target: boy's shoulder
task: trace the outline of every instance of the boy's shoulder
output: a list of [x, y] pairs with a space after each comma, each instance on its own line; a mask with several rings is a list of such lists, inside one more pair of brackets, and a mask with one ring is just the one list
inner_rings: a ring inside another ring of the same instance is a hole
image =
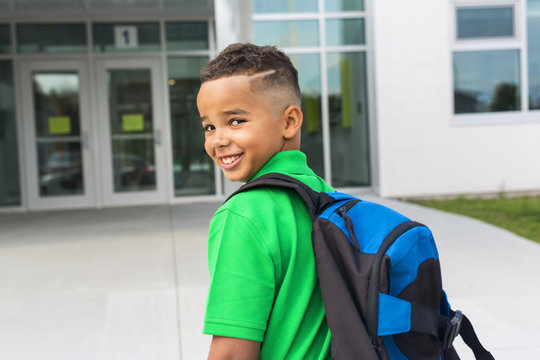
[[268, 187], [260, 187], [239, 193], [229, 198], [218, 210], [218, 212], [226, 210], [245, 215], [252, 213], [256, 214], [265, 213], [272, 209], [276, 209], [290, 201], [291, 192], [284, 188]]
[[[231, 198], [219, 208], [212, 218], [210, 225], [210, 233], [222, 238], [231, 237], [237, 240], [246, 236], [256, 238], [266, 243], [270, 239], [272, 244], [271, 249], [277, 238], [266, 236], [276, 230], [283, 231], [292, 227], [294, 223], [302, 218], [302, 208], [303, 204], [301, 199], [295, 200], [293, 196], [289, 195], [287, 189], [267, 187], [254, 189], [237, 194]], [[306, 207], [306, 217], [304, 221], [312, 222]]]
[[[249, 191], [244, 191], [236, 194], [228, 199], [218, 210], [216, 214], [227, 212], [236, 214], [243, 217], [258, 217], [271, 216], [279, 213], [287, 208], [292, 208], [299, 210], [305, 207], [305, 203], [295, 190], [283, 187], [267, 186], [251, 188]], [[312, 175], [297, 175], [293, 177], [307, 185], [317, 192], [330, 192], [334, 190], [321, 178], [314, 174]], [[292, 174], [285, 174], [290, 176]]]

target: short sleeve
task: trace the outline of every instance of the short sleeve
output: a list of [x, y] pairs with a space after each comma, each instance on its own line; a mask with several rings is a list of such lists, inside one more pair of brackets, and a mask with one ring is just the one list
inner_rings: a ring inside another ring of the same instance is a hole
[[265, 230], [259, 228], [249, 219], [229, 209], [218, 211], [210, 224], [208, 259], [211, 279], [208, 296], [203, 332], [207, 334], [240, 338], [257, 341], [263, 340], [269, 316], [273, 303], [275, 291], [275, 272], [270, 249], [261, 232]]

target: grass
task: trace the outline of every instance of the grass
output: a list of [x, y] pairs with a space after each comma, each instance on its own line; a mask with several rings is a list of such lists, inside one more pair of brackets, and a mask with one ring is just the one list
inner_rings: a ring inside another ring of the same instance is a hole
[[421, 205], [476, 218], [508, 230], [536, 242], [540, 243], [540, 196], [505, 197], [502, 193], [499, 197], [491, 199], [469, 199], [462, 196], [454, 199], [436, 200], [420, 200], [410, 201]]

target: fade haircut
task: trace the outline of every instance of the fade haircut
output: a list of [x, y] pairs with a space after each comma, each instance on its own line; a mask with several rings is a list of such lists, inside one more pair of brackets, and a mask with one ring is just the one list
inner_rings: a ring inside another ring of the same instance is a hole
[[275, 90], [288, 93], [293, 104], [300, 106], [301, 95], [298, 83], [298, 73], [292, 64], [288, 56], [274, 46], [259, 46], [248, 43], [238, 43], [227, 46], [214, 60], [213, 58], [200, 73], [201, 83], [222, 78], [241, 75], [251, 76], [261, 74], [260, 79], [253, 79], [250, 84], [252, 92]]

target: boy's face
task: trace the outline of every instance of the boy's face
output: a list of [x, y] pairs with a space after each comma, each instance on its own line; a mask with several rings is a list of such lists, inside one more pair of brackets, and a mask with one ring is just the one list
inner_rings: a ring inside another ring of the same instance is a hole
[[252, 178], [261, 167], [274, 155], [282, 150], [286, 141], [283, 135], [285, 120], [283, 116], [283, 109], [276, 111], [271, 107], [280, 107], [280, 104], [272, 104], [272, 97], [265, 96], [265, 92], [252, 92], [250, 88], [250, 80], [259, 75], [250, 76], [240, 75], [205, 82], [201, 87], [196, 100], [205, 134], [205, 150], [212, 159], [223, 171], [227, 179], [231, 181], [247, 181]]

